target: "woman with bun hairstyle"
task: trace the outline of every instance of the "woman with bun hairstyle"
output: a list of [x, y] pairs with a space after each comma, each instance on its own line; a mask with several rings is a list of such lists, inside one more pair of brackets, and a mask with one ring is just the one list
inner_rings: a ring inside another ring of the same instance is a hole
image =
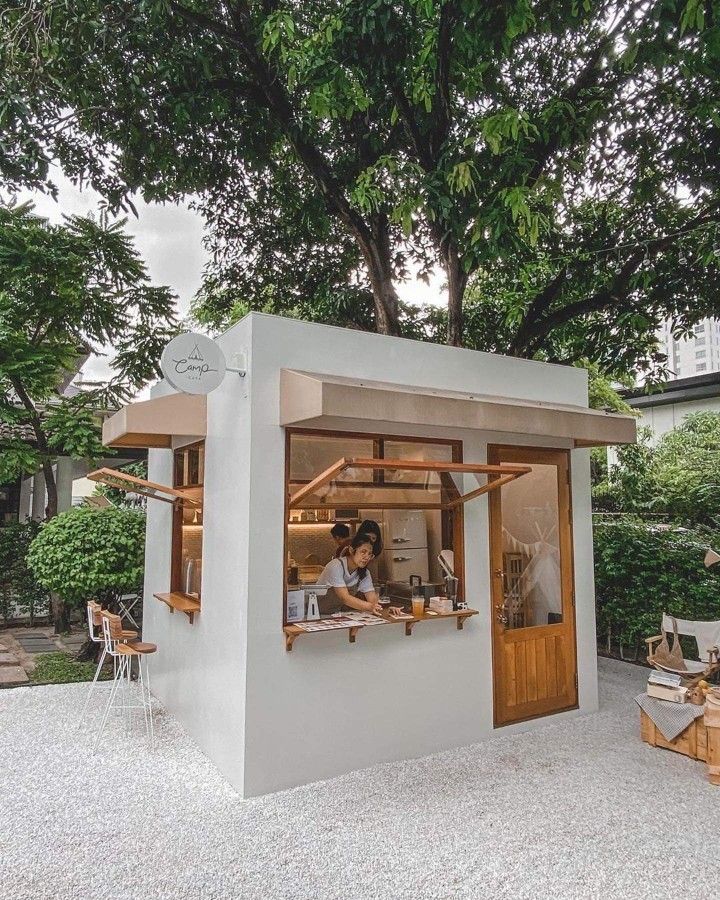
[[374, 588], [372, 578], [367, 568], [373, 557], [375, 544], [371, 535], [360, 532], [352, 539], [343, 556], [330, 560], [316, 582], [320, 585], [330, 585], [331, 589], [325, 597], [320, 598], [321, 612], [328, 605], [344, 606], [365, 612], [377, 613], [381, 612], [378, 595]]

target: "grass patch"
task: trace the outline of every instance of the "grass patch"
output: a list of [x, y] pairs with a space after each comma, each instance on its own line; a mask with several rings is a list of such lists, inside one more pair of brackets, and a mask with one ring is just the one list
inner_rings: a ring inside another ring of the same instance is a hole
[[[30, 681], [38, 683], [54, 683], [58, 684], [89, 681], [93, 679], [96, 666], [94, 662], [78, 662], [71, 653], [58, 651], [44, 654], [39, 654], [35, 657], [36, 667], [30, 677]], [[104, 671], [100, 674], [100, 679], [111, 677], [111, 673]]]

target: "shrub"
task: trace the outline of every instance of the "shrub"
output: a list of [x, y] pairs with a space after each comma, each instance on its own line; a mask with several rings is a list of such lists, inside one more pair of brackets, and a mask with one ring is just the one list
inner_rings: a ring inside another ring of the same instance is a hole
[[28, 563], [39, 583], [56, 594], [69, 606], [80, 606], [89, 599], [96, 599], [112, 606], [121, 594], [138, 590], [143, 579], [145, 526], [145, 515], [141, 512], [110, 507], [101, 509], [75, 508], [62, 513], [44, 525], [31, 544], [28, 556]]
[[675, 526], [663, 526], [644, 523], [638, 520], [622, 519], [610, 523], [598, 522], [594, 528], [595, 568], [598, 640], [603, 640], [607, 635], [624, 645], [639, 649], [644, 638], [659, 633], [662, 614], [667, 612], [682, 618], [720, 620], [720, 572], [719, 568], [705, 569], [703, 561], [707, 547], [720, 547], [720, 533], [702, 528], [687, 529]]
[[30, 544], [40, 529], [39, 523], [32, 521], [20, 524], [14, 523], [0, 527], [0, 613], [6, 623], [18, 613], [28, 613], [32, 624], [36, 614], [46, 615], [47, 610], [47, 592], [36, 580], [27, 563], [27, 556]]

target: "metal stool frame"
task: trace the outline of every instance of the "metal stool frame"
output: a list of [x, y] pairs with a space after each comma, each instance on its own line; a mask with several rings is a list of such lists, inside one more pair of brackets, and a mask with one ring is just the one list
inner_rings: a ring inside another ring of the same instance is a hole
[[[87, 604], [87, 616], [89, 637], [92, 642], [104, 644], [93, 679], [88, 690], [83, 708], [76, 727], [80, 730], [86, 714], [103, 666], [107, 657], [107, 648], [102, 631], [102, 622], [101, 615], [103, 611], [101, 605], [95, 601], [89, 600]], [[122, 640], [127, 641], [137, 640], [138, 635], [136, 631], [123, 630]], [[115, 675], [117, 664], [116, 660], [113, 656], [114, 670]]]
[[[112, 657], [116, 665], [116, 670], [111, 691], [107, 701], [102, 720], [93, 748], [93, 753], [96, 752], [106, 725], [111, 709], [121, 709], [125, 711], [127, 724], [129, 724], [131, 709], [143, 709], [146, 733], [149, 735], [151, 747], [154, 746], [154, 727], [152, 717], [152, 701], [150, 690], [149, 671], [146, 663], [143, 674], [142, 658], [156, 649], [155, 645], [123, 643], [121, 621], [120, 617], [103, 611], [101, 617], [106, 653]], [[140, 690], [140, 702], [136, 703], [131, 702], [132, 657], [138, 657], [138, 686]], [[116, 702], [118, 692], [122, 688], [123, 702]]]

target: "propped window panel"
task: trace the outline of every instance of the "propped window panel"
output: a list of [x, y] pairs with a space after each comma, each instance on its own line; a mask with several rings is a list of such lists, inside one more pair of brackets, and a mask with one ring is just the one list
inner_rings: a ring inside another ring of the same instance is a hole
[[195, 507], [202, 507], [202, 502], [192, 497], [187, 491], [156, 483], [109, 468], [102, 468], [87, 475], [88, 479], [128, 493], [133, 493], [174, 504], [178, 503]]
[[[303, 484], [290, 482], [289, 508], [332, 509], [345, 506], [372, 509], [429, 509], [450, 510], [503, 485], [531, 471], [531, 467], [518, 465], [496, 465], [392, 459], [348, 458], [342, 457], [315, 478]], [[474, 475], [478, 485], [469, 489], [465, 481]]]

